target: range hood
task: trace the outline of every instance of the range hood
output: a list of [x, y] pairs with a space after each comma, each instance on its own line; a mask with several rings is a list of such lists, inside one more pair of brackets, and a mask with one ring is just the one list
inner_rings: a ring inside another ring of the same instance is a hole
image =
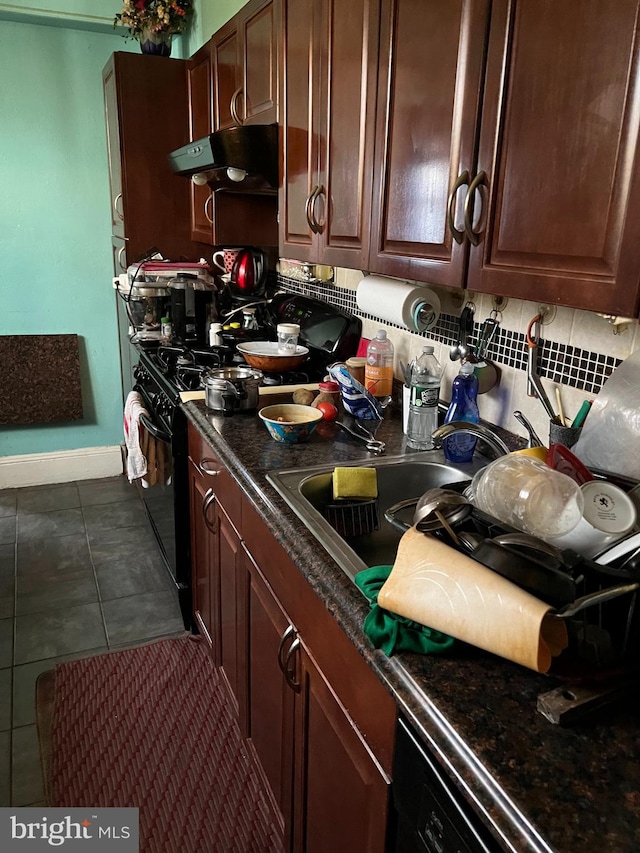
[[191, 178], [197, 184], [208, 184], [214, 188], [228, 187], [237, 190], [247, 189], [278, 188], [278, 128], [277, 124], [264, 125], [244, 125], [218, 131], [175, 150], [168, 155], [172, 170], [176, 174]]

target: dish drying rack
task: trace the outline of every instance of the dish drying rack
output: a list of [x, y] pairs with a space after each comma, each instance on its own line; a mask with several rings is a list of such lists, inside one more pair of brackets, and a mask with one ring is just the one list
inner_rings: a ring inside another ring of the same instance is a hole
[[[594, 602], [566, 618], [570, 646], [553, 664], [549, 675], [561, 679], [561, 685], [538, 696], [537, 705], [539, 712], [552, 722], [566, 724], [626, 695], [638, 685], [640, 639], [640, 568], [626, 556], [609, 565], [601, 565], [571, 550], [557, 551], [554, 558], [540, 541], [540, 551], [534, 556], [531, 543], [524, 548], [516, 542], [533, 539], [468, 504], [466, 512], [454, 504], [444, 515], [445, 524], [432, 517], [417, 523], [417, 529], [434, 536], [488, 568], [502, 575], [560, 611], [587, 596], [593, 596]], [[498, 568], [489, 558], [491, 550], [485, 550], [486, 562], [480, 545], [472, 554], [459, 542], [466, 532], [486, 543], [497, 540], [505, 552], [503, 561]], [[537, 570], [537, 578], [553, 572], [560, 583], [555, 587], [566, 594], [564, 600], [549, 601], [533, 585]], [[409, 528], [417, 501], [408, 500], [393, 508], [399, 512], [385, 513], [385, 519], [400, 529]], [[470, 481], [447, 485], [443, 488], [460, 493], [466, 489]], [[534, 570], [533, 576], [522, 569], [523, 565]], [[597, 593], [603, 592], [605, 600], [598, 601]], [[453, 540], [447, 526], [454, 532]]]

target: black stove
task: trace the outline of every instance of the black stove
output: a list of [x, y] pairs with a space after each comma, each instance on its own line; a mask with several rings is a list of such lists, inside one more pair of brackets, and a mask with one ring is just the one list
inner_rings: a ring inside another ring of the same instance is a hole
[[[154, 438], [169, 445], [172, 462], [171, 483], [140, 490], [159, 546], [177, 589], [185, 627], [192, 627], [187, 426], [186, 417], [180, 407], [180, 392], [203, 389], [203, 374], [212, 368], [247, 364], [235, 347], [233, 333], [223, 337], [224, 346], [200, 347], [177, 345], [158, 346], [136, 345], [139, 355], [138, 363], [134, 369], [134, 390], [139, 393], [149, 414], [142, 424]], [[258, 330], [259, 340], [276, 340], [276, 328], [279, 322], [294, 322], [300, 325], [300, 343], [309, 349], [309, 355], [301, 370], [264, 373], [263, 384], [283, 386], [318, 382], [324, 378], [331, 363], [345, 360], [356, 353], [361, 334], [361, 321], [343, 310], [312, 298], [295, 294], [276, 294], [262, 312], [263, 326]], [[239, 329], [238, 342], [247, 338]]]

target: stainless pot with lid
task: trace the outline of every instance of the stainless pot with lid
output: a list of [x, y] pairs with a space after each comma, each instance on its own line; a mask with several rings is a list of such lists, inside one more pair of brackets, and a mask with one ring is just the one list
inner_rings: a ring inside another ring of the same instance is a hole
[[221, 412], [228, 417], [237, 411], [253, 411], [257, 409], [259, 396], [258, 388], [262, 384], [263, 372], [249, 367], [222, 367], [209, 369], [204, 375], [202, 380], [205, 388], [205, 402], [207, 407], [215, 411]]

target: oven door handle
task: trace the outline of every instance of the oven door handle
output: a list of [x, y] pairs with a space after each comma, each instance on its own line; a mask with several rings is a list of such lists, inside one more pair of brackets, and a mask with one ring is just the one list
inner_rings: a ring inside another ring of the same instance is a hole
[[145, 415], [141, 413], [139, 417], [139, 421], [149, 433], [151, 435], [155, 438], [166, 443], [171, 443], [171, 435], [168, 433], [160, 429]]

